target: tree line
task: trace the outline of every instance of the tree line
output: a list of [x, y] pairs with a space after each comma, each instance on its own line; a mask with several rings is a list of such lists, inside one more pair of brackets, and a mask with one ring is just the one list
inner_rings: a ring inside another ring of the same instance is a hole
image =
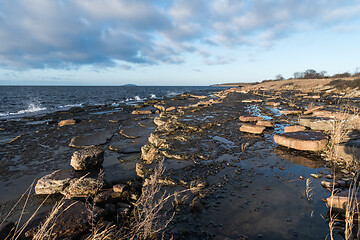
[[[317, 71], [313, 69], [309, 69], [303, 72], [297, 72], [293, 73], [293, 78], [294, 79], [312, 79], [331, 78], [335, 78], [354, 77], [360, 77], [360, 73], [359, 68], [357, 68], [354, 74], [348, 73], [350, 72], [339, 73], [332, 75], [327, 75], [327, 72], [325, 71], [317, 72]], [[276, 75], [274, 80], [283, 80], [285, 79], [281, 74], [277, 74], [279, 75]], [[292, 79], [292, 78], [288, 78], [291, 79]]]

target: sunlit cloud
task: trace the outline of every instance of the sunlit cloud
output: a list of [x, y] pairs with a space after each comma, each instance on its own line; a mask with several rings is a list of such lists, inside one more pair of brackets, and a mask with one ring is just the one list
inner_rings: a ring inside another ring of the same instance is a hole
[[46, 68], [61, 69], [71, 69], [86, 66], [116, 67], [129, 70], [133, 69], [134, 65], [143, 66], [166, 64], [182, 64], [188, 61], [185, 55], [194, 54], [203, 58], [205, 65], [227, 64], [235, 60], [231, 57], [218, 57], [213, 48], [238, 48], [244, 46], [253, 46], [261, 48], [269, 48], [290, 35], [308, 29], [323, 27], [343, 29], [347, 20], [360, 19], [360, 2], [356, 0], [343, 1], [297, 0], [240, 1], [236, 0], [173, 0], [162, 4], [158, 1], [140, 0], [36, 0], [0, 0], [0, 67], [8, 69], [42, 69]]

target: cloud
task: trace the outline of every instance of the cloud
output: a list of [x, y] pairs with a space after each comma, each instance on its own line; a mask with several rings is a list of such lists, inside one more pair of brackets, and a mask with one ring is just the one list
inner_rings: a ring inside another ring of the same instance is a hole
[[76, 68], [86, 65], [105, 67], [117, 67], [131, 70], [136, 65], [179, 64], [186, 62], [186, 54], [196, 54], [203, 58], [204, 64], [225, 64], [235, 60], [226, 57], [220, 58], [213, 48], [237, 48], [243, 46], [253, 46], [261, 48], [269, 48], [280, 40], [296, 32], [326, 28], [334, 29], [346, 26], [349, 21], [360, 18], [360, 0], [337, 1], [309, 0], [300, 1], [296, 0], [199, 0], [195, 1], [185, 0], [160, 1], [152, 0], [21, 0], [0, 0], [0, 67], [11, 69], [56, 68]]

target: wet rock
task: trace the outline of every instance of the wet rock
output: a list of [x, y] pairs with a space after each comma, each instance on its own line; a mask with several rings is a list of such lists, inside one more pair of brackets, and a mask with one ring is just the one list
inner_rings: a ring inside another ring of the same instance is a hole
[[334, 188], [332, 187], [336, 188], [340, 186], [339, 184], [335, 182], [334, 184], [334, 182], [322, 181], [321, 182], [321, 186], [327, 189], [330, 189], [331, 191], [331, 188]]
[[52, 173], [45, 176], [38, 180], [36, 185], [35, 188], [35, 193], [38, 194], [54, 194], [59, 193], [65, 189], [69, 184], [70, 180], [75, 178], [75, 174], [74, 174], [73, 170], [57, 170]]
[[305, 131], [306, 129], [306, 127], [298, 125], [294, 126], [289, 126], [284, 128], [284, 133], [294, 132]]
[[105, 144], [113, 135], [113, 131], [109, 130], [105, 130], [101, 131], [98, 131], [92, 134], [79, 135], [71, 139], [71, 141], [69, 145], [71, 147], [80, 148], [84, 148], [92, 146], [96, 146]]
[[76, 170], [86, 170], [99, 166], [103, 163], [104, 159], [104, 150], [100, 147], [90, 147], [74, 152], [72, 156], [70, 165]]
[[[91, 215], [85, 205], [85, 204], [79, 201], [69, 200], [65, 200], [64, 204], [60, 207], [55, 216], [53, 225], [52, 230], [48, 232], [50, 234], [49, 239], [64, 239], [68, 238], [72, 239], [77, 236], [84, 232], [88, 229], [89, 225], [89, 220], [93, 217], [97, 219], [104, 215], [104, 211], [96, 207], [93, 209], [92, 216]], [[50, 213], [40, 216], [31, 223], [31, 225], [35, 225], [30, 228], [25, 234], [26, 237], [33, 237], [36, 233], [40, 224], [46, 220]]]
[[68, 120], [63, 120], [58, 123], [59, 128], [60, 127], [68, 125], [72, 125], [76, 124], [76, 121], [73, 119], [66, 119]]
[[262, 117], [252, 116], [240, 116], [239, 119], [240, 121], [245, 122], [256, 122], [264, 119]]
[[273, 128], [274, 126], [274, 122], [270, 121], [260, 120], [261, 121], [257, 121], [256, 125], [261, 126], [270, 127], [268, 128]]
[[316, 179], [318, 179], [322, 178], [322, 174], [311, 174], [311, 178], [312, 177]]
[[301, 117], [298, 122], [300, 125], [311, 128], [313, 130], [328, 131], [332, 131], [335, 120], [336, 119], [331, 118], [313, 117]]
[[359, 203], [360, 201], [360, 196], [359, 192], [356, 192], [352, 191], [349, 193], [350, 190], [346, 190], [348, 191], [343, 191], [336, 194], [327, 198], [326, 200], [328, 207], [333, 209], [334, 210], [344, 212], [346, 209], [347, 204], [350, 202], [350, 198], [351, 199], [357, 203]]
[[299, 150], [308, 151], [319, 151], [323, 150], [326, 146], [328, 142], [327, 135], [321, 132], [302, 131], [300, 132], [293, 132], [281, 134], [278, 134], [274, 135], [274, 141], [278, 144], [287, 147]]
[[247, 124], [243, 124], [240, 128], [240, 131], [243, 132], [251, 133], [256, 134], [262, 134], [265, 129], [265, 127], [264, 126], [252, 125]]
[[69, 186], [64, 189], [61, 193], [67, 198], [78, 198], [85, 197], [94, 196], [97, 192], [103, 185], [103, 183], [101, 180], [90, 178], [82, 178], [78, 179], [74, 179], [70, 180], [69, 185]]

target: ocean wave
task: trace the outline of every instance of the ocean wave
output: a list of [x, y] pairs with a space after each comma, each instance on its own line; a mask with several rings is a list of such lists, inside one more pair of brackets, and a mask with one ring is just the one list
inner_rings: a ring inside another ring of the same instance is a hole
[[135, 96], [135, 98], [133, 98], [137, 101], [142, 101], [142, 100], [139, 96]]
[[47, 108], [42, 106], [41, 104], [30, 103], [26, 109], [20, 110], [16, 112], [0, 113], [0, 116], [6, 116], [19, 115], [28, 113], [32, 113], [46, 110]]
[[176, 96], [182, 94], [179, 92], [168, 92], [166, 95], [167, 97], [171, 97]]
[[156, 99], [158, 97], [154, 94], [151, 94], [150, 97], [150, 99]]
[[77, 107], [81, 107], [84, 105], [81, 103], [79, 104], [71, 104], [58, 106], [58, 108], [68, 108]]

